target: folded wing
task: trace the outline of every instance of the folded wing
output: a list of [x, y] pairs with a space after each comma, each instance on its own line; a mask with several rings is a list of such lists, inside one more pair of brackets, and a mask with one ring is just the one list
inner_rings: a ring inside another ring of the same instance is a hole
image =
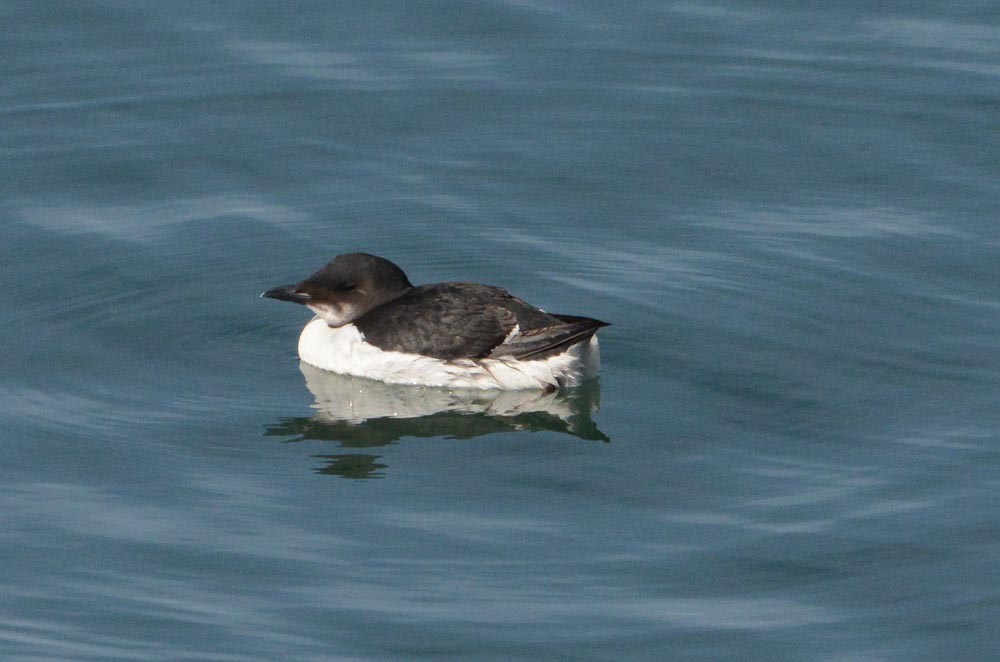
[[489, 358], [512, 358], [522, 360], [541, 359], [561, 352], [573, 345], [590, 338], [600, 328], [609, 324], [595, 319], [565, 315], [551, 315], [562, 323], [523, 331], [513, 334], [490, 352]]
[[412, 353], [446, 360], [491, 358], [538, 359], [557, 353], [569, 346], [588, 338], [606, 323], [589, 318], [548, 314], [498, 288], [469, 283], [441, 283], [416, 287], [405, 295], [371, 311], [357, 320], [355, 324], [369, 342], [384, 350]]

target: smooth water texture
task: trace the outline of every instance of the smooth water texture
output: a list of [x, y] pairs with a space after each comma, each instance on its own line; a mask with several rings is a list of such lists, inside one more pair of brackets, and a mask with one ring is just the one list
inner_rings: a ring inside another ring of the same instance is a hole
[[[0, 652], [4, 658], [191, 659], [985, 659], [1000, 647], [1000, 230], [1000, 17], [994, 3], [515, 2], [207, 3], [144, 1], [0, 4], [0, 338]], [[398, 261], [414, 282], [469, 280], [501, 285], [546, 310], [604, 318], [600, 382], [562, 394], [469, 394], [390, 387], [310, 371], [293, 353], [307, 310], [257, 297], [353, 249]]]

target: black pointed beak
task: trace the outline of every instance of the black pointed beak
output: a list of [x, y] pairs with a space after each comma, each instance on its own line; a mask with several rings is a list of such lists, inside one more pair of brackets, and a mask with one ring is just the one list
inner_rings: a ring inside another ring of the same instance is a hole
[[310, 300], [310, 295], [295, 291], [295, 285], [286, 285], [273, 288], [266, 291], [259, 295], [263, 298], [269, 298], [301, 304], [304, 304]]

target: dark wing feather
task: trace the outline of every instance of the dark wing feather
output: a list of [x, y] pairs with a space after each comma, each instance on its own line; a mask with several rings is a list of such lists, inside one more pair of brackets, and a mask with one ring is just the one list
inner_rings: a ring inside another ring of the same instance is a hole
[[[445, 360], [508, 357], [518, 359], [542, 358], [590, 336], [606, 323], [588, 318], [562, 315], [550, 315], [522, 301], [500, 288], [468, 283], [441, 283], [414, 287], [401, 297], [374, 309], [354, 322], [368, 342], [384, 350], [414, 353]], [[516, 326], [519, 332], [505, 342]]]
[[384, 350], [412, 353], [448, 360], [485, 357], [506, 338], [523, 314], [537, 323], [546, 323], [554, 319], [520, 301], [502, 289], [468, 283], [444, 283], [417, 287], [401, 297], [374, 309], [354, 322], [368, 342]]
[[590, 318], [562, 315], [552, 315], [561, 322], [556, 325], [522, 331], [494, 349], [489, 356], [496, 358], [509, 357], [522, 360], [540, 359], [560, 352], [577, 343], [590, 338], [599, 328], [609, 325], [604, 322]]

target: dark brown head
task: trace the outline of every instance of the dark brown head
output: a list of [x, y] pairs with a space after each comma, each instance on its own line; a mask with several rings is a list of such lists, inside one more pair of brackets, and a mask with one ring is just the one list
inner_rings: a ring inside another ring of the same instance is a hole
[[399, 297], [412, 287], [404, 272], [394, 263], [373, 255], [361, 253], [351, 253], [338, 256], [312, 275], [297, 284], [277, 287], [266, 291], [260, 296], [302, 304], [309, 308], [333, 327], [339, 327], [349, 323], [376, 307]]

